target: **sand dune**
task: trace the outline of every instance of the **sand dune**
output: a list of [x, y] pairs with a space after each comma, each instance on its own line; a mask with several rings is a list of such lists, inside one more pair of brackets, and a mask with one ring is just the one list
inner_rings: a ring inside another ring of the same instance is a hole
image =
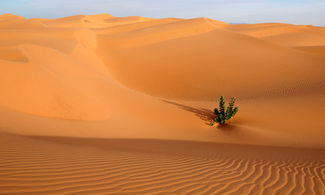
[[237, 25], [229, 26], [228, 29], [256, 37], [261, 38], [265, 40], [274, 42], [277, 44], [285, 46], [316, 46], [325, 44], [325, 37], [324, 39], [325, 31], [325, 27], [317, 27], [310, 25], [299, 25], [297, 26], [289, 24], [273, 23], [264, 23], [266, 24], [246, 25], [248, 24], [241, 25]]
[[[324, 52], [325, 36], [323, 27], [308, 26], [274, 23], [233, 25], [207, 18], [182, 19], [174, 18], [157, 19], [134, 16], [120, 18], [108, 14], [71, 16], [57, 19], [30, 19], [10, 14], [0, 15], [0, 194], [28, 193], [33, 194], [180, 194], [325, 194], [325, 143], [325, 123], [324, 119], [325, 100], [325, 57]], [[227, 126], [209, 127], [214, 116], [212, 111], [220, 95], [226, 95], [227, 100], [233, 96], [238, 97], [239, 113]]]
[[60, 28], [100, 28], [117, 26], [121, 25], [130, 24], [147, 21], [150, 21], [154, 19], [136, 16], [128, 17], [124, 17], [118, 18], [113, 16], [109, 14], [100, 14], [96, 15], [79, 15], [61, 18], [57, 19], [41, 21], [49, 27]]
[[304, 29], [297, 32], [281, 34], [280, 35], [265, 37], [264, 39], [281, 44], [287, 46], [314, 46], [325, 45], [325, 37], [324, 39], [325, 31], [322, 29]]
[[107, 35], [103, 34], [99, 37], [101, 43], [108, 45], [110, 47], [120, 48], [131, 47], [137, 47], [141, 46], [174, 39], [192, 36], [209, 32], [221, 26], [226, 25], [225, 23], [219, 23], [215, 21], [205, 18], [195, 18], [197, 19], [183, 20], [174, 22], [170, 22], [166, 24], [156, 25], [149, 28], [148, 27], [134, 30], [123, 33], [116, 34], [105, 36]]
[[[204, 100], [212, 100], [219, 94], [242, 96], [270, 95], [284, 91], [297, 91], [316, 88], [319, 89], [324, 85], [324, 58], [301, 53], [289, 48], [285, 48], [275, 45], [247, 36], [222, 30], [223, 29], [216, 29], [208, 33], [182, 38], [174, 39], [158, 43], [127, 49], [110, 49], [110, 45], [111, 41], [99, 38], [99, 52], [115, 77], [121, 82], [129, 87], [134, 88], [152, 95], [168, 98], [174, 98]], [[131, 44], [132, 40], [126, 38], [125, 44]], [[146, 40], [134, 39], [143, 44]], [[107, 55], [107, 51], [111, 51], [112, 55]], [[231, 79], [234, 82], [226, 82]]]
[[123, 33], [137, 30], [151, 27], [163, 24], [179, 21], [182, 21], [182, 19], [174, 18], [163, 18], [165, 19], [146, 21], [120, 25], [113, 26], [102, 28], [100, 28], [94, 29], [97, 34], [99, 35], [103, 35], [105, 36], [119, 33]]
[[0, 29], [5, 30], [12, 30], [17, 29], [15, 30], [22, 29], [26, 29], [41, 28], [44, 26], [38, 21], [29, 20], [25, 18], [20, 16], [16, 16], [11, 14], [0, 15]]

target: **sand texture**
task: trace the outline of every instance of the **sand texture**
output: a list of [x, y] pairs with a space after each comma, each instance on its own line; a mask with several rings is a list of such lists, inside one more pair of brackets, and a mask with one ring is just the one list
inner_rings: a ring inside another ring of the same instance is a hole
[[[274, 23], [233, 25], [207, 18], [182, 19], [174, 18], [155, 19], [136, 16], [116, 17], [109, 14], [72, 16], [58, 19], [30, 19], [10, 14], [0, 15], [0, 194], [244, 194], [325, 194], [325, 28], [307, 25], [297, 25]], [[232, 96], [238, 97], [239, 113], [225, 126], [209, 126], [214, 116], [212, 111], [221, 95], [226, 96], [228, 102]]]

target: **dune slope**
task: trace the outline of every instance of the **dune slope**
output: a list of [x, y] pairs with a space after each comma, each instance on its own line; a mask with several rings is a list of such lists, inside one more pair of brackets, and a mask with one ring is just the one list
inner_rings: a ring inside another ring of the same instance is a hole
[[[218, 29], [213, 30], [213, 31], [198, 35], [182, 38], [178, 38], [170, 40], [138, 47], [113, 49], [110, 49], [110, 42], [101, 37], [99, 39], [99, 51], [114, 77], [127, 86], [152, 95], [170, 98], [205, 100], [211, 100], [220, 94], [242, 96], [240, 97], [262, 95], [266, 96], [290, 90], [295, 91], [319, 89], [324, 85], [324, 57], [314, 56], [304, 53], [298, 52], [290, 48], [285, 48], [254, 38], [240, 34]], [[132, 40], [126, 39], [127, 44], [132, 44]], [[111, 51], [111, 55], [106, 55], [107, 51]], [[300, 78], [298, 82], [296, 78]], [[142, 43], [146, 42], [141, 40]]]

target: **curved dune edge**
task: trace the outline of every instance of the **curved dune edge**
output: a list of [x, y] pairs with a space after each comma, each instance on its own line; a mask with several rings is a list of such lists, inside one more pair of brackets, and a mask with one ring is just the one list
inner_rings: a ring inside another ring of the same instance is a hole
[[269, 147], [262, 147], [239, 145], [218, 144], [195, 142], [148, 140], [119, 140], [62, 138], [50, 137], [22, 137], [5, 134], [1, 134], [0, 161], [0, 192], [6, 194], [16, 193], [47, 194], [100, 194], [104, 193], [115, 194], [154, 194], [158, 193], [181, 194], [212, 194], [275, 194], [279, 193], [290, 194], [322, 194], [325, 189], [324, 175], [325, 167], [325, 152], [321, 150], [315, 150]]

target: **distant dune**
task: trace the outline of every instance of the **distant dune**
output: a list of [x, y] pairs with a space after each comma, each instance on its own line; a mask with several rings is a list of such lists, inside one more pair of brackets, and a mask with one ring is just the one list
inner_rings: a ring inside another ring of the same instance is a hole
[[[207, 18], [181, 19], [175, 18], [154, 19], [136, 16], [124, 17], [115, 17], [109, 14], [91, 15], [80, 15], [56, 19], [30, 19], [10, 14], [0, 15], [0, 194], [22, 193], [37, 194], [71, 194], [75, 193], [92, 194], [291, 194], [325, 194], [325, 180], [325, 28], [306, 25], [296, 25], [276, 23], [254, 24], [231, 24]], [[221, 95], [238, 97], [239, 113], [226, 127], [212, 127], [208, 125], [213, 119], [212, 109], [218, 105], [216, 101]]]

